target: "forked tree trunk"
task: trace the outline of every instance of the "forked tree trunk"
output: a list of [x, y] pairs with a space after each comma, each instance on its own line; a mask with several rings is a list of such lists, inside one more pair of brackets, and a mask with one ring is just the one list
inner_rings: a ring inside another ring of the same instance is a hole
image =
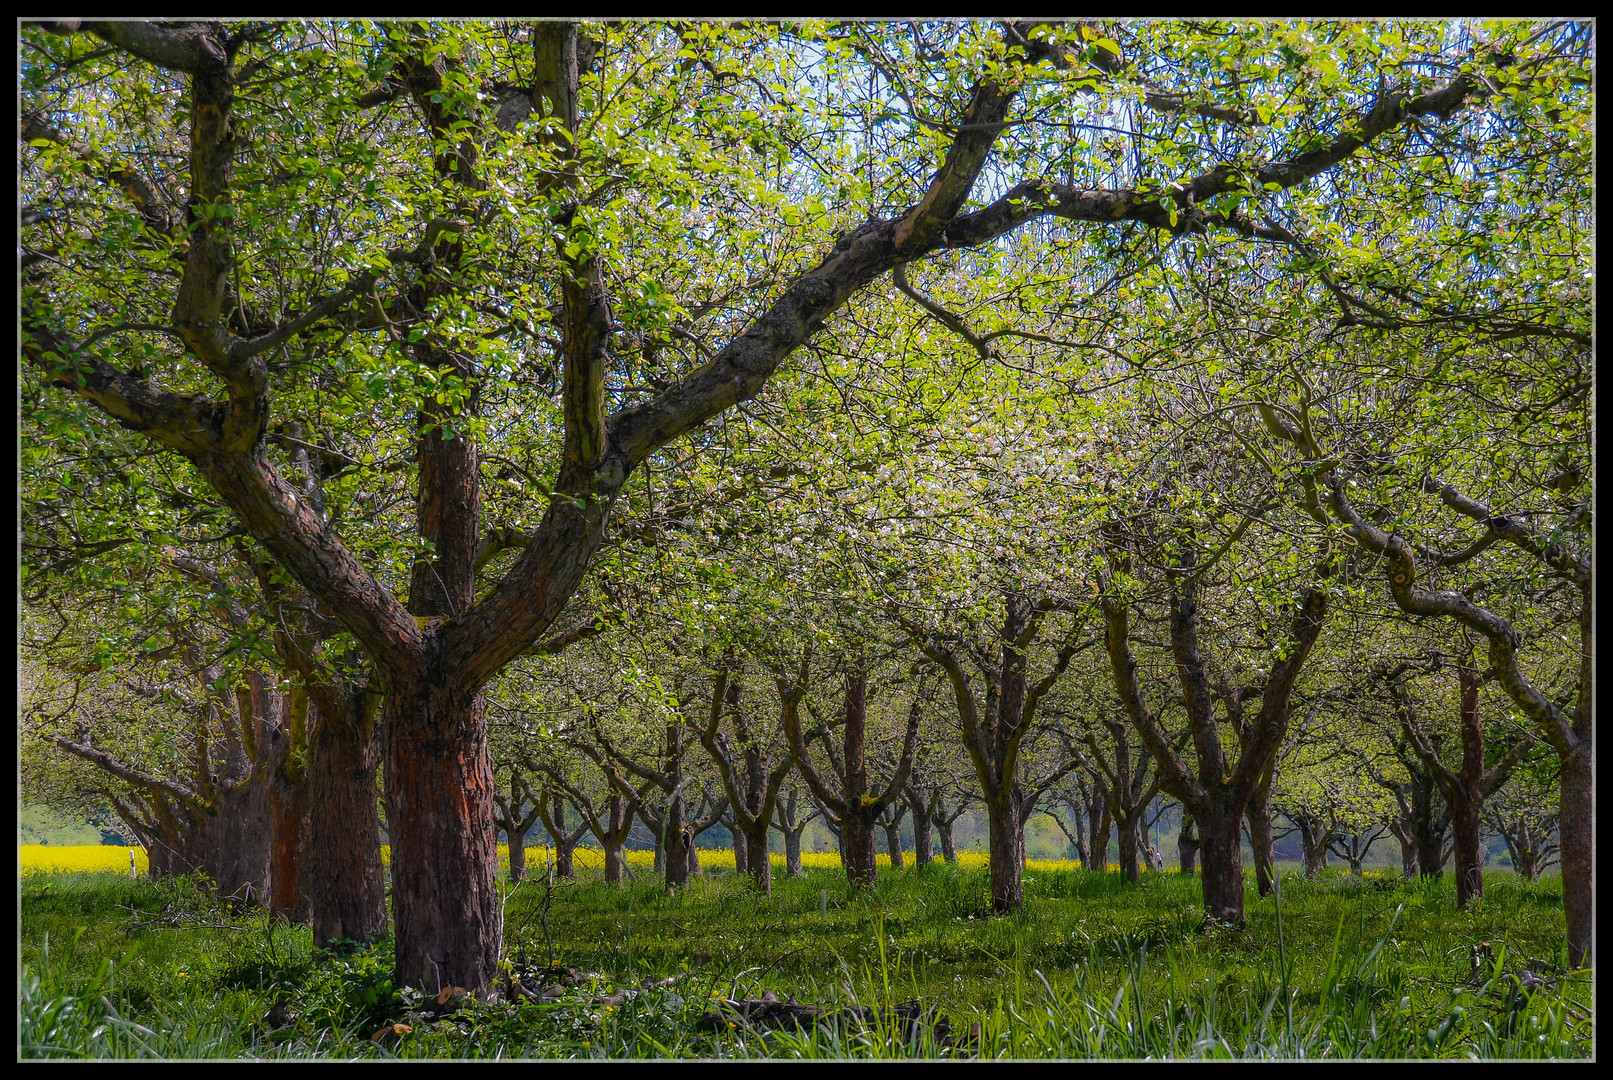
[[1309, 879], [1315, 879], [1322, 870], [1326, 868], [1326, 855], [1328, 839], [1328, 830], [1318, 822], [1307, 816], [1302, 816], [1295, 821], [1300, 831], [1305, 876]]
[[494, 791], [482, 694], [455, 686], [444, 672], [429, 684], [394, 688], [386, 706], [385, 771], [392, 850], [391, 869], [397, 985], [415, 987], [434, 993], [448, 987], [481, 988], [495, 978], [502, 927], [502, 913], [496, 878], [498, 864], [494, 815]]

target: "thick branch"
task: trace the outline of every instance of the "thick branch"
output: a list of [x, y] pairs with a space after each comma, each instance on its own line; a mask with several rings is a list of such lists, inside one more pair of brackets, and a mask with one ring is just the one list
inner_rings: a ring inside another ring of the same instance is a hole
[[96, 766], [109, 774], [136, 786], [152, 791], [164, 792], [180, 800], [189, 806], [197, 806], [200, 801], [199, 796], [185, 785], [169, 780], [150, 776], [121, 762], [111, 755], [87, 743], [78, 743], [60, 736], [47, 736], [54, 745]]

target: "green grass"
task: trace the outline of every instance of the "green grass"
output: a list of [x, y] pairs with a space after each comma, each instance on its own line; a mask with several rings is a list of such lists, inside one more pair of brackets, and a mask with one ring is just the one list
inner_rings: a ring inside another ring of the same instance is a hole
[[[155, 1057], [729, 1057], [950, 1056], [1026, 1057], [1583, 1057], [1592, 1054], [1589, 974], [1565, 972], [1560, 886], [1552, 879], [1533, 886], [1505, 873], [1488, 879], [1485, 899], [1458, 913], [1450, 879], [1404, 885], [1392, 879], [1287, 876], [1281, 899], [1248, 897], [1246, 929], [1203, 928], [1197, 880], [1162, 873], [1131, 887], [1116, 875], [1061, 870], [1028, 875], [1024, 911], [1008, 918], [991, 916], [986, 872], [935, 865], [883, 874], [872, 893], [858, 894], [834, 871], [776, 880], [772, 898], [757, 897], [734, 875], [711, 877], [669, 896], [650, 878], [617, 890], [587, 879], [557, 891], [548, 917], [553, 961], [600, 974], [556, 1003], [484, 1004], [437, 1023], [404, 1016], [413, 1002], [391, 984], [389, 943], [339, 954], [315, 951], [307, 929], [217, 910], [194, 886], [89, 874], [30, 877], [22, 887], [21, 1049], [24, 1056]], [[946, 1044], [884, 1022], [813, 1032], [708, 1031], [696, 1022], [717, 996], [757, 996], [765, 990], [804, 1002], [879, 1005], [919, 1002], [949, 1016], [955, 1036], [978, 1024], [976, 1037]], [[552, 958], [539, 919], [542, 883], [528, 883], [507, 900], [506, 947], [517, 962], [542, 965]], [[638, 991], [610, 1009], [591, 1000], [675, 975], [673, 986]], [[377, 1046], [369, 1034], [402, 1018], [414, 1029]], [[1547, 976], [1550, 986], [1523, 996], [1517, 979], [1526, 969]], [[272, 1030], [267, 1016], [277, 1001], [295, 1016]], [[1474, 946], [1487, 942], [1488, 958], [1474, 964]]]

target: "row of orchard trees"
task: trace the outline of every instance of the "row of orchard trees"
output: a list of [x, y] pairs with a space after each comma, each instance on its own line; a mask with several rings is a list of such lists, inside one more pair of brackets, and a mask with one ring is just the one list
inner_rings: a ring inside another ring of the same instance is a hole
[[[229, 886], [240, 845], [266, 844], [259, 890], [344, 937], [383, 932], [375, 777], [384, 791], [398, 982], [487, 986], [499, 959], [496, 827], [502, 793], [490, 744], [494, 703], [566, 737], [586, 729], [622, 805], [600, 804], [606, 833], [626, 819], [627, 787], [672, 851], [724, 798], [738, 833], [765, 838], [758, 816], [786, 755], [841, 828], [848, 864], [871, 866], [870, 820], [895, 806], [909, 726], [929, 733], [985, 808], [997, 905], [1018, 906], [1023, 823], [1046, 779], [1086, 754], [1129, 821], [1155, 783], [1194, 818], [1210, 915], [1241, 918], [1240, 827], [1265, 851], [1294, 717], [1401, 732], [1452, 818], [1460, 879], [1473, 887], [1471, 829], [1526, 731], [1556, 759], [1568, 942], [1576, 962], [1591, 950], [1593, 761], [1588, 277], [1590, 32], [1578, 24], [613, 24], [97, 23], [22, 25], [22, 355], [25, 638], [40, 672], [27, 720], [143, 834]], [[1459, 750], [1441, 741], [1427, 687], [1465, 670]], [[723, 762], [703, 810], [673, 743]], [[865, 744], [887, 722], [896, 732], [888, 761]], [[643, 660], [600, 663], [595, 643]]]

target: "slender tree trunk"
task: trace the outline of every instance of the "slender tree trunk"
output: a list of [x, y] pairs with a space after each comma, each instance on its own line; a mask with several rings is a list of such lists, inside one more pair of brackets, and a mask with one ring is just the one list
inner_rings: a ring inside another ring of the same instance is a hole
[[687, 827], [684, 802], [680, 792], [664, 810], [665, 838], [664, 871], [665, 885], [669, 890], [687, 885], [691, 872], [693, 838]]
[[1087, 831], [1084, 820], [1084, 812], [1077, 803], [1066, 803], [1066, 807], [1076, 812], [1073, 828], [1063, 829], [1061, 820], [1061, 828], [1075, 851], [1077, 860], [1084, 871], [1091, 868], [1090, 854], [1087, 844]]
[[1559, 834], [1559, 859], [1562, 869], [1565, 915], [1567, 923], [1570, 965], [1577, 968], [1594, 964], [1594, 775], [1593, 734], [1587, 727], [1579, 752], [1561, 759]]
[[497, 862], [493, 783], [482, 694], [455, 686], [446, 672], [422, 685], [394, 688], [386, 707], [386, 782], [392, 845], [391, 868], [397, 983], [433, 992], [452, 986], [479, 989], [495, 978], [503, 916], [496, 881]]
[[1117, 821], [1118, 856], [1121, 873], [1126, 881], [1134, 884], [1140, 882], [1140, 874], [1138, 862], [1138, 840], [1137, 821], [1129, 816], [1121, 816]]
[[1020, 907], [1023, 899], [1022, 878], [1023, 858], [1022, 835], [1018, 818], [1018, 804], [1011, 791], [987, 800], [990, 868], [993, 906], [995, 911], [1002, 913], [1012, 912]]
[[912, 811], [914, 834], [914, 861], [916, 866], [922, 868], [934, 860], [934, 851], [932, 825], [928, 813], [921, 813], [920, 808], [914, 807]]
[[904, 865], [900, 829], [900, 821], [895, 823], [882, 826], [886, 837], [887, 849], [893, 869], [901, 869]]
[[1464, 908], [1469, 900], [1483, 897], [1482, 859], [1480, 839], [1480, 803], [1453, 792], [1454, 798], [1449, 801], [1453, 839], [1453, 862], [1456, 879], [1457, 907]]
[[515, 831], [506, 829], [509, 857], [509, 880], [512, 884], [521, 882], [527, 875], [527, 863], [524, 837], [517, 836]]
[[783, 830], [785, 851], [786, 871], [787, 876], [798, 876], [804, 873], [801, 857], [801, 839], [805, 825]]
[[1275, 873], [1273, 823], [1269, 800], [1258, 793], [1251, 797], [1246, 813], [1258, 895], [1263, 897], [1271, 895]]
[[746, 873], [748, 869], [748, 839], [736, 820], [730, 830], [732, 839], [736, 870], [737, 873]]
[[1241, 858], [1241, 822], [1239, 814], [1222, 812], [1212, 815], [1200, 815], [1198, 819], [1201, 840], [1203, 893], [1206, 913], [1210, 918], [1240, 926], [1244, 925], [1244, 897]]
[[310, 808], [308, 851], [302, 880], [308, 896], [315, 945], [338, 940], [373, 942], [385, 937], [388, 929], [385, 893], [386, 869], [381, 860], [378, 777], [381, 749], [372, 724], [366, 721], [363, 693], [355, 691], [329, 706], [330, 711], [342, 710], [346, 715], [328, 716], [324, 708], [310, 735], [309, 757], [304, 783]]
[[1197, 833], [1195, 820], [1184, 810], [1178, 836], [1178, 851], [1181, 873], [1187, 877], [1196, 873], [1200, 843]]
[[280, 736], [260, 752], [260, 765], [267, 771], [270, 828], [267, 907], [272, 914], [298, 924], [310, 922], [310, 881], [304, 881], [303, 869], [312, 855], [309, 840], [310, 823], [309, 814], [310, 793], [306, 769], [297, 769], [290, 760], [291, 740]]
[[1408, 816], [1395, 822], [1391, 825], [1391, 832], [1399, 843], [1402, 857], [1403, 877], [1408, 878], [1415, 877], [1417, 870], [1417, 848], [1415, 838], [1415, 824]]
[[1098, 871], [1107, 871], [1107, 852], [1112, 824], [1112, 819], [1106, 805], [1095, 813], [1089, 812], [1089, 845], [1092, 861], [1091, 868]]
[[610, 886], [620, 886], [623, 880], [625, 864], [622, 850], [630, 825], [630, 813], [627, 809], [625, 800], [619, 795], [611, 795], [609, 802], [609, 824], [601, 843], [604, 853], [604, 880]]
[[697, 844], [698, 836], [691, 826], [686, 829], [687, 837], [686, 850], [688, 862], [687, 876], [691, 879], [702, 876], [702, 868]]
[[555, 877], [564, 880], [572, 880], [574, 876], [574, 861], [573, 854], [575, 842], [571, 837], [567, 823], [566, 806], [562, 799], [556, 798], [553, 802], [553, 822], [555, 829], [551, 839], [553, 851]]
[[954, 839], [954, 822], [948, 822], [936, 821], [936, 829], [941, 846], [942, 856], [945, 862], [956, 865], [958, 860]]

